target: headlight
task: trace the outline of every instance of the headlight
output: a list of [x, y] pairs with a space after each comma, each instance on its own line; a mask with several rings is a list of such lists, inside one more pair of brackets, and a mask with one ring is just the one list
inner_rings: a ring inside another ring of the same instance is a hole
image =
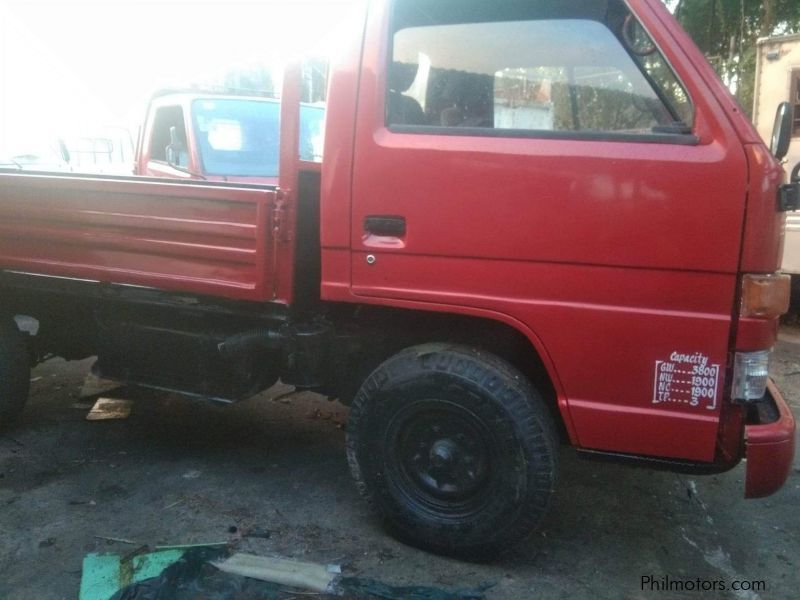
[[769, 371], [770, 350], [756, 352], [736, 353], [734, 367], [732, 397], [734, 401], [749, 402], [757, 401], [765, 397]]

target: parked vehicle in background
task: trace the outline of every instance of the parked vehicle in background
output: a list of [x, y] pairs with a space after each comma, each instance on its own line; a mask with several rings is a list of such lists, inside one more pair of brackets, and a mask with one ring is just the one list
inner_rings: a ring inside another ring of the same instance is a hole
[[129, 175], [133, 173], [134, 163], [134, 143], [130, 132], [127, 128], [120, 126], [107, 126], [71, 135], [64, 135], [59, 140], [65, 154], [71, 170], [77, 173], [112, 174], [117, 175]]
[[[758, 41], [756, 64], [756, 80], [754, 98], [753, 119], [760, 134], [764, 140], [769, 140], [772, 135], [776, 107], [782, 102], [790, 102], [792, 114], [792, 139], [787, 156], [787, 164], [791, 167], [800, 163], [800, 34], [763, 38]], [[782, 270], [793, 275], [800, 275], [800, 214], [792, 212], [787, 215], [787, 219]]]
[[[140, 135], [137, 172], [148, 179], [0, 173], [0, 422], [19, 415], [26, 400], [30, 365], [54, 355], [74, 359], [97, 355], [96, 373], [103, 377], [224, 402], [244, 399], [280, 381], [351, 405], [346, 454], [359, 489], [394, 536], [418, 546], [458, 556], [494, 556], [535, 529], [546, 515], [556, 485], [560, 443], [569, 443], [586, 456], [699, 474], [726, 471], [746, 457], [745, 496], [771, 495], [786, 482], [794, 457], [795, 419], [769, 374], [769, 358], [789, 296], [789, 278], [778, 273], [786, 211], [800, 205], [800, 182], [788, 186], [781, 166], [792, 130], [786, 104], [770, 149], [661, 0], [375, 0], [358, 17], [329, 73], [323, 163], [310, 161], [303, 131], [303, 69], [294, 66], [285, 72], [280, 106], [273, 100], [184, 94], [156, 98]], [[39, 321], [36, 336], [20, 333], [13, 318], [22, 314]]]
[[[196, 180], [273, 184], [277, 182], [279, 168], [280, 104], [278, 100], [271, 98], [190, 92], [184, 93], [159, 93], [151, 100], [137, 144], [135, 173], [139, 175]], [[304, 105], [301, 111], [301, 149], [303, 160], [320, 161], [322, 154], [324, 106]]]
[[0, 153], [0, 166], [20, 170], [50, 172], [71, 172], [93, 174], [132, 175], [134, 163], [133, 142], [129, 131], [123, 127], [106, 126], [92, 131], [59, 135], [45, 138], [40, 137], [22, 141], [15, 141], [5, 153]]
[[19, 170], [36, 171], [68, 172], [72, 170], [69, 160], [69, 155], [62, 141], [54, 137], [49, 138], [34, 137], [9, 144], [6, 150], [0, 153], [0, 168], [14, 168]]

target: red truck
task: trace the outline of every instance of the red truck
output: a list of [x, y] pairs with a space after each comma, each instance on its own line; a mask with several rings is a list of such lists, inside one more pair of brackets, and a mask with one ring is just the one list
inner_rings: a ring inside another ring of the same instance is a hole
[[[276, 98], [197, 90], [182, 92], [165, 90], [155, 94], [149, 103], [144, 122], [137, 138], [134, 175], [239, 183], [276, 185], [278, 181], [280, 104]], [[323, 137], [324, 106], [304, 103], [300, 108], [300, 159], [313, 162], [320, 160]]]
[[[545, 516], [557, 481], [559, 444], [568, 443], [585, 455], [674, 470], [707, 473], [726, 471], [747, 457], [745, 496], [772, 495], [786, 480], [794, 454], [795, 420], [768, 374], [768, 359], [789, 294], [788, 279], [778, 273], [786, 209], [797, 208], [800, 184], [785, 184], [780, 160], [788, 132], [783, 111], [771, 153], [704, 58], [659, 0], [537, 1], [392, 0], [370, 2], [330, 70], [323, 164], [300, 160], [301, 70], [288, 69], [282, 95], [279, 176], [275, 186], [157, 179], [0, 173], [0, 305], [4, 314], [0, 339], [0, 413], [5, 421], [21, 412], [28, 390], [28, 366], [54, 355], [74, 359], [97, 355], [96, 372], [103, 377], [224, 402], [243, 399], [280, 381], [350, 404], [346, 455], [359, 487], [393, 535], [415, 545], [458, 556], [491, 555], [529, 534]], [[35, 336], [18, 332], [13, 316], [26, 315], [40, 322]]]

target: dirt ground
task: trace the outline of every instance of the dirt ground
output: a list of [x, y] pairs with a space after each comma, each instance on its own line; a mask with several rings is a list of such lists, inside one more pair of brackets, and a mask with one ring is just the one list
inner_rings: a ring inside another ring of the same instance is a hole
[[[127, 553], [135, 546], [102, 538], [117, 538], [151, 546], [236, 541], [243, 530], [261, 529], [269, 538], [240, 538], [239, 551], [343, 565], [345, 573], [380, 579], [390, 584], [468, 587], [490, 582], [489, 599], [570, 598], [657, 598], [686, 597], [640, 589], [642, 577], [722, 581], [728, 589], [734, 581], [763, 581], [767, 590], [717, 593], [715, 597], [743, 599], [796, 597], [800, 579], [800, 460], [782, 492], [762, 501], [743, 500], [744, 464], [723, 475], [704, 477], [685, 476], [585, 461], [566, 448], [562, 458], [562, 475], [553, 510], [542, 530], [513, 552], [491, 565], [478, 565], [437, 557], [402, 545], [385, 535], [372, 519], [351, 482], [344, 455], [345, 408], [310, 393], [279, 399], [285, 389], [274, 389], [234, 407], [218, 407], [177, 397], [139, 397], [128, 420], [89, 423], [78, 393], [92, 361], [69, 363], [55, 360], [33, 370], [31, 400], [20, 427], [0, 438], [0, 599], [46, 600], [77, 597], [82, 557], [89, 552]], [[775, 355], [773, 374], [800, 416], [800, 330], [785, 329]], [[687, 597], [707, 597], [699, 591]]]

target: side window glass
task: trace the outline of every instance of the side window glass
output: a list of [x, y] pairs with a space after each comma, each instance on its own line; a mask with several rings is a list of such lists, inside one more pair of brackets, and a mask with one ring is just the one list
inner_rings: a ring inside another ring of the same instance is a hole
[[324, 105], [308, 104], [302, 104], [300, 108], [300, 126], [299, 155], [301, 160], [313, 162], [322, 162], [324, 144], [325, 122], [324, 124], [325, 110]]
[[386, 109], [386, 125], [449, 128], [659, 135], [669, 133], [691, 133], [693, 111], [688, 95], [652, 41], [621, 0], [589, 3], [579, 0], [487, 3], [465, 10], [452, 0], [396, 0], [393, 16], [392, 48], [388, 74]]
[[168, 162], [168, 153], [176, 166], [188, 167], [189, 157], [185, 123], [183, 109], [179, 106], [165, 106], [157, 109], [153, 124], [151, 139], [150, 156], [152, 160], [164, 162]]
[[300, 109], [300, 122], [299, 155], [301, 160], [313, 162], [322, 162], [324, 142], [328, 73], [328, 62], [324, 59], [310, 58], [304, 61], [302, 73], [303, 79], [302, 102]]

